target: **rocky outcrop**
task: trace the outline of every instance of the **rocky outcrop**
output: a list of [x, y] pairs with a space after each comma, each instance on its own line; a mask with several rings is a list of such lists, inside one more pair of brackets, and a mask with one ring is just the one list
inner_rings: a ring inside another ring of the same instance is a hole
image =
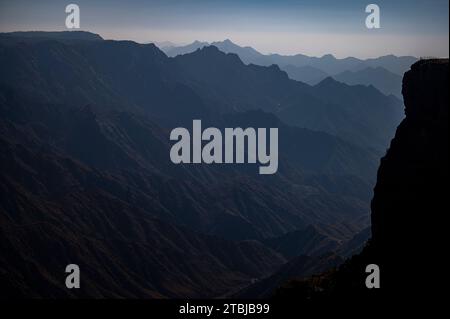
[[[403, 81], [403, 91], [406, 117], [398, 127], [389, 149], [381, 161], [372, 203], [372, 238], [363, 251], [346, 262], [336, 271], [332, 271], [303, 280], [290, 281], [277, 291], [276, 298], [280, 299], [315, 300], [344, 300], [349, 301], [362, 300], [371, 302], [379, 300], [398, 303], [401, 297], [409, 303], [415, 302], [422, 303], [429, 297], [438, 298], [437, 291], [438, 286], [445, 286], [442, 266], [444, 260], [445, 250], [444, 243], [447, 226], [444, 219], [449, 210], [448, 193], [449, 170], [448, 159], [448, 112], [449, 108], [448, 79], [448, 59], [422, 60], [412, 65], [411, 70], [405, 73]], [[380, 289], [369, 289], [365, 286], [366, 266], [374, 263], [380, 267]]]
[[436, 270], [435, 259], [443, 253], [439, 248], [442, 243], [445, 230], [443, 226], [443, 218], [448, 212], [448, 178], [449, 174], [448, 151], [449, 98], [448, 89], [448, 60], [420, 60], [404, 75], [402, 92], [404, 97], [406, 118], [400, 125], [385, 157], [381, 160], [372, 205], [372, 243], [379, 256], [379, 262], [384, 272], [386, 289], [395, 289], [400, 291], [407, 287], [428, 286], [431, 274]]

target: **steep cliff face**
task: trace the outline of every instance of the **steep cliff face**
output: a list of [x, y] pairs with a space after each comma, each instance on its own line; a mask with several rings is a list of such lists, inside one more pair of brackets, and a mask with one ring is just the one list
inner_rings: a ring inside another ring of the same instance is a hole
[[400, 291], [407, 287], [411, 288], [430, 285], [432, 272], [436, 270], [437, 257], [444, 253], [439, 248], [443, 240], [443, 220], [448, 211], [448, 178], [449, 174], [448, 151], [449, 98], [448, 89], [448, 60], [423, 60], [414, 64], [404, 76], [402, 93], [404, 97], [406, 118], [399, 126], [390, 148], [380, 164], [372, 205], [372, 244], [378, 255], [380, 267], [384, 273], [386, 289], [396, 289]]
[[[408, 301], [416, 300], [421, 302], [435, 294], [438, 286], [445, 286], [442, 266], [445, 253], [444, 238], [448, 228], [444, 219], [449, 210], [448, 197], [449, 166], [448, 161], [448, 112], [449, 108], [448, 79], [448, 59], [443, 60], [422, 60], [412, 65], [411, 70], [405, 73], [403, 81], [403, 91], [406, 117], [399, 126], [386, 154], [381, 160], [372, 202], [372, 238], [361, 254], [355, 256], [343, 264], [337, 271], [333, 271], [301, 281], [291, 281], [277, 291], [276, 297], [281, 299], [294, 297], [302, 301], [325, 299], [332, 301], [337, 299], [349, 301], [356, 299], [369, 301], [382, 299], [396, 302], [401, 297], [407, 297]], [[380, 289], [367, 289], [365, 285], [366, 273], [366, 265], [375, 263], [380, 267]]]
[[[381, 161], [372, 205], [372, 233], [374, 242], [383, 242], [391, 238], [402, 229], [402, 234], [417, 232], [415, 228], [403, 226], [412, 225], [422, 228], [431, 218], [425, 218], [430, 210], [438, 201], [444, 198], [436, 196], [444, 191], [443, 184], [448, 173], [448, 65], [447, 60], [440, 60], [434, 61], [422, 60], [413, 65], [410, 71], [405, 74], [403, 82], [403, 90], [406, 118], [398, 127], [396, 134], [386, 155]], [[422, 213], [416, 215], [411, 213], [421, 209]], [[432, 215], [439, 216], [437, 212]]]

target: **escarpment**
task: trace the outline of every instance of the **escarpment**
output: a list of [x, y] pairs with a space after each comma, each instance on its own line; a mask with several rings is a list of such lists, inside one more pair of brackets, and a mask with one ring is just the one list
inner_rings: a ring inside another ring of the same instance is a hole
[[402, 92], [404, 97], [406, 118], [399, 126], [385, 157], [381, 160], [372, 205], [372, 245], [378, 256], [380, 267], [384, 268], [386, 288], [402, 290], [406, 287], [427, 286], [436, 266], [437, 258], [445, 253], [440, 249], [445, 231], [443, 220], [448, 211], [448, 141], [448, 112], [449, 108], [448, 83], [448, 60], [422, 60], [413, 65], [404, 75]]
[[[430, 297], [439, 298], [437, 287], [445, 285], [445, 271], [442, 267], [447, 249], [444, 242], [449, 227], [445, 221], [449, 210], [448, 193], [449, 172], [448, 167], [448, 113], [449, 107], [448, 84], [448, 59], [418, 60], [404, 76], [402, 93], [404, 97], [406, 117], [399, 126], [386, 154], [381, 160], [377, 176], [377, 180], [371, 205], [372, 238], [360, 254], [352, 257], [337, 269], [306, 279], [289, 281], [275, 292], [275, 299], [294, 299], [306, 301], [323, 299], [353, 301], [358, 300], [373, 301], [382, 299], [394, 303], [402, 297], [409, 302], [416, 301], [421, 302]], [[367, 289], [365, 281], [368, 275], [365, 268], [370, 264], [377, 264], [380, 270], [380, 288]]]

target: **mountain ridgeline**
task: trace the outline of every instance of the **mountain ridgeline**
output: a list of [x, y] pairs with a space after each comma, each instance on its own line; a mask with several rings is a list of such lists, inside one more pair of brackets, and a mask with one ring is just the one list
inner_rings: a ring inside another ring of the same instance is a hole
[[250, 47], [242, 47], [227, 39], [223, 41], [210, 43], [206, 42], [196, 41], [188, 45], [182, 46], [161, 46], [161, 49], [169, 56], [173, 57], [184, 54], [191, 53], [206, 46], [215, 46], [225, 53], [233, 53], [238, 55], [245, 64], [253, 64], [267, 66], [274, 64], [278, 65], [282, 70], [286, 71], [290, 78], [295, 80], [314, 85], [329, 76], [333, 77], [337, 80], [349, 84], [372, 85], [387, 95], [392, 94], [401, 99], [401, 82], [403, 74], [409, 69], [410, 65], [417, 61], [417, 58], [410, 56], [400, 56], [388, 55], [377, 58], [361, 59], [350, 57], [339, 59], [330, 54], [325, 55], [321, 57], [312, 57], [301, 54], [291, 55], [269, 54], [265, 55]]
[[190, 84], [200, 95], [205, 96], [215, 104], [223, 112], [259, 109], [275, 114], [286, 123], [291, 125], [329, 133], [363, 147], [384, 151], [397, 125], [403, 116], [402, 103], [392, 96], [385, 96], [373, 87], [357, 86], [349, 86], [336, 81], [329, 77], [315, 86], [311, 86], [289, 79], [286, 73], [280, 70], [276, 64], [266, 67], [251, 64], [246, 66], [236, 54], [226, 54], [212, 46], [200, 49], [190, 54], [177, 56], [175, 59], [186, 74], [190, 75]]
[[[367, 240], [368, 214], [378, 160], [402, 116], [402, 103], [370, 87], [345, 85], [329, 78], [314, 86], [292, 80], [277, 66], [245, 65], [237, 55], [224, 53], [212, 46], [173, 58], [167, 56], [153, 44], [103, 40], [100, 36], [84, 32], [27, 32], [0, 34], [0, 190], [0, 296], [5, 297], [134, 297], [167, 298], [228, 296], [248, 286], [257, 279], [268, 278], [288, 262], [304, 264], [302, 273], [309, 274], [340, 262], [351, 251]], [[273, 176], [259, 176], [256, 165], [242, 164], [231, 166], [174, 164], [170, 160], [170, 130], [178, 126], [190, 127], [193, 119], [201, 119], [203, 125], [218, 127], [275, 127], [279, 129], [279, 171]], [[64, 287], [65, 266], [72, 263], [79, 264], [84, 277], [82, 288], [70, 291]], [[293, 247], [286, 241], [296, 239], [301, 247]]]

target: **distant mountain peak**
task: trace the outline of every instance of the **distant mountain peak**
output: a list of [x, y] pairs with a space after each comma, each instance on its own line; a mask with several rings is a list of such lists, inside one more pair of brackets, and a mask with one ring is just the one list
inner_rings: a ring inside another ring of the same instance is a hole
[[326, 54], [322, 56], [322, 59], [336, 59], [334, 55], [330, 54]]
[[197, 56], [195, 55], [206, 57], [204, 58], [209, 58], [220, 59], [220, 61], [225, 61], [226, 59], [231, 60], [233, 60], [240, 64], [242, 64], [242, 62], [238, 55], [233, 53], [226, 53], [222, 51], [217, 47], [214, 45], [208, 45], [197, 49], [195, 52], [191, 53], [192, 56]]

